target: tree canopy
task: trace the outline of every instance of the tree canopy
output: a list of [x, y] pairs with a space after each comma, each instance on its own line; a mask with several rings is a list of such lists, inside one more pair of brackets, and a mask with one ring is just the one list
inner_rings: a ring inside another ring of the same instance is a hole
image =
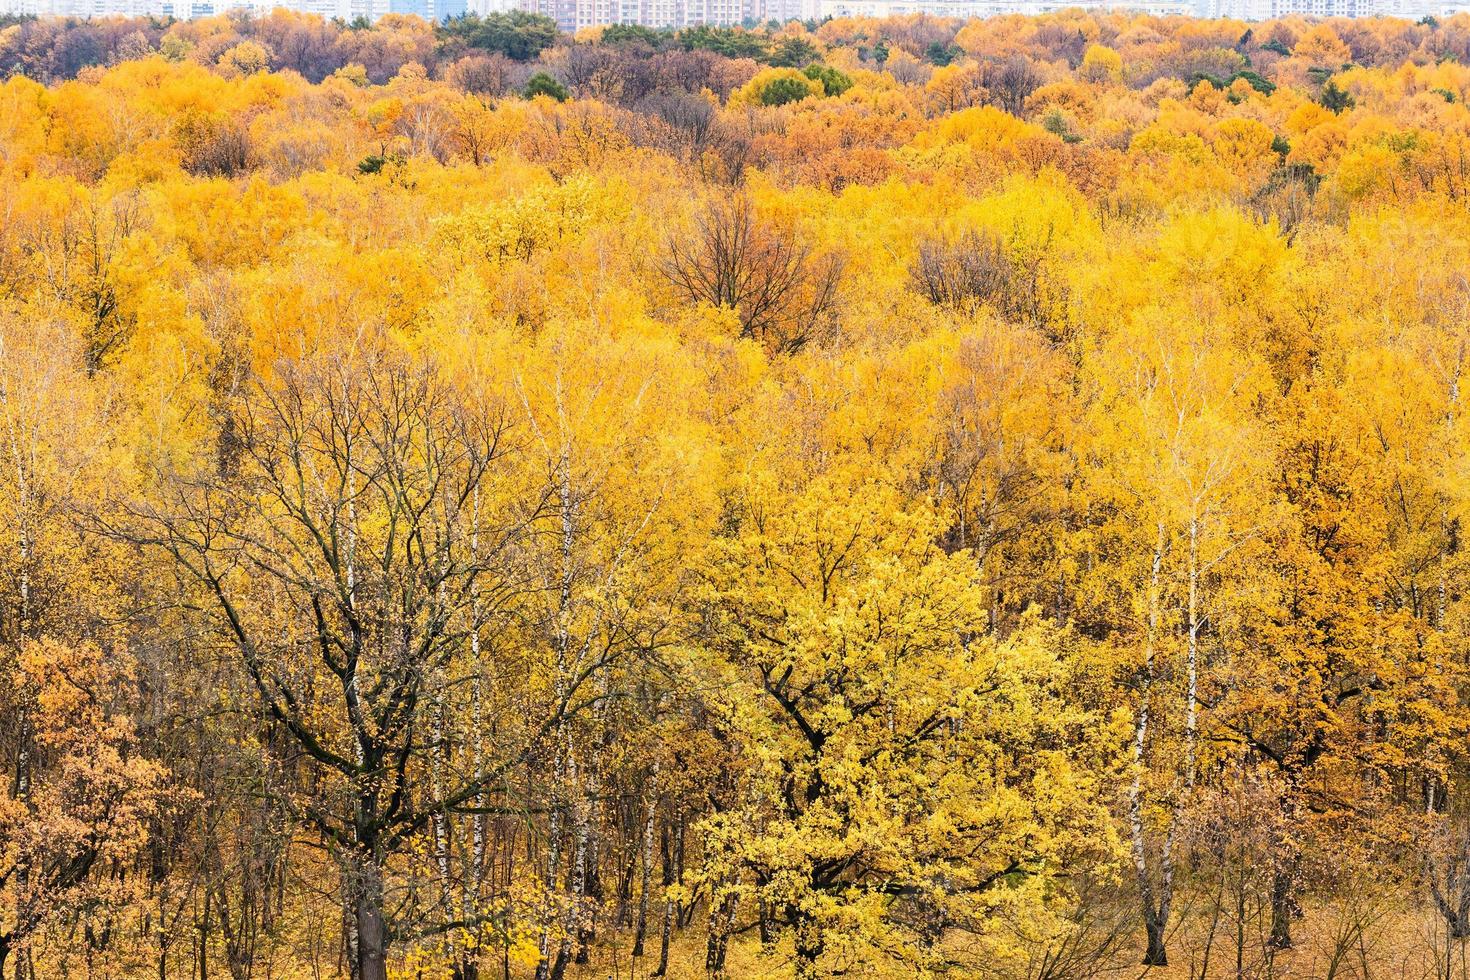
[[21, 19], [0, 27], [0, 854], [0, 980], [54, 978], [789, 976], [1034, 978], [1121, 975], [1462, 977], [1470, 923], [1469, 432], [1461, 404], [1469, 340], [1470, 19], [1230, 22], [1069, 10], [1032, 19], [848, 18], [756, 28], [557, 30], [529, 14], [347, 25], [281, 11], [185, 21]]

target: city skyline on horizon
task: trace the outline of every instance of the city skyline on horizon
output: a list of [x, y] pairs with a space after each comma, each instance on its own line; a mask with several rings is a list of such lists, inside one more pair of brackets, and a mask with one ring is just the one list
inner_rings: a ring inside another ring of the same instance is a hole
[[884, 18], [917, 14], [968, 19], [1013, 14], [1040, 15], [1070, 8], [1127, 10], [1155, 16], [1189, 16], [1253, 21], [1291, 15], [1350, 18], [1388, 16], [1412, 19], [1470, 11], [1470, 0], [1135, 0], [1126, 4], [1102, 0], [803, 0], [283, 0], [0, 0], [0, 14], [70, 17], [159, 16], [190, 20], [244, 9], [263, 15], [277, 8], [350, 21], [361, 16], [373, 22], [388, 14], [416, 15], [432, 21], [463, 15], [522, 11], [550, 16], [564, 32], [616, 24], [630, 24], [668, 30], [697, 26], [735, 26], [751, 21], [821, 20], [844, 17]]

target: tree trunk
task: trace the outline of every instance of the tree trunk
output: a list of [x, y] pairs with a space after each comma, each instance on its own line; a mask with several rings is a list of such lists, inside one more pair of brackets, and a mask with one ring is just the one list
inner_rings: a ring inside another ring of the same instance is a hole
[[1150, 915], [1145, 921], [1147, 939], [1146, 950], [1143, 960], [1143, 965], [1163, 967], [1168, 965], [1167, 954], [1164, 935], [1165, 923]]
[[[651, 886], [653, 855], [652, 856], [656, 809], [656, 798], [651, 798], [648, 803], [641, 835], [639, 860], [640, 864], [640, 878], [638, 902], [635, 927], [635, 935], [632, 954], [635, 958], [643, 956], [647, 925], [649, 891]], [[652, 783], [656, 788], [658, 771], [656, 764], [653, 769]]]
[[[681, 886], [685, 884], [685, 855], [686, 821], [685, 815], [681, 813], [677, 818], [674, 836], [674, 856], [675, 882]], [[696, 903], [692, 902], [686, 906], [682, 897], [676, 904], [676, 925], [682, 930], [691, 924], [695, 911]]]
[[1189, 545], [1187, 647], [1187, 686], [1185, 748], [1186, 764], [1185, 787], [1186, 795], [1193, 790], [1197, 775], [1199, 702], [1198, 697], [1199, 671], [1199, 636], [1203, 624], [1200, 613], [1199, 583], [1201, 574], [1198, 557], [1199, 520], [1195, 518], [1190, 522]]
[[361, 980], [360, 976], [356, 920], [354, 910], [354, 902], [350, 894], [343, 903], [341, 928], [342, 936], [338, 961], [338, 971], [339, 975], [343, 972], [344, 966], [348, 980]]
[[674, 871], [672, 850], [669, 838], [669, 828], [664, 826], [661, 836], [662, 864], [662, 882], [665, 892], [664, 909], [661, 929], [660, 956], [659, 964], [651, 976], [662, 977], [667, 973], [672, 930], [675, 916], [675, 906], [673, 901], [667, 897], [667, 890], [674, 882]]
[[1288, 776], [1285, 792], [1280, 801], [1283, 829], [1274, 849], [1277, 855], [1274, 863], [1271, 887], [1271, 929], [1268, 945], [1273, 950], [1292, 949], [1291, 923], [1298, 910], [1296, 899], [1296, 882], [1302, 856], [1288, 835], [1300, 824], [1297, 818], [1297, 796], [1298, 774], [1292, 771]]
[[1167, 543], [1165, 526], [1161, 522], [1157, 528], [1157, 536], [1148, 588], [1148, 616], [1139, 707], [1135, 722], [1132, 750], [1133, 773], [1128, 796], [1128, 812], [1133, 864], [1147, 937], [1143, 964], [1153, 966], [1167, 965], [1164, 937], [1172, 901], [1172, 825], [1166, 835], [1159, 859], [1159, 882], [1156, 890], [1148, 858], [1147, 828], [1144, 820], [1143, 775], [1150, 728], [1155, 667], [1155, 644], [1160, 628], [1161, 567]]
[[[210, 892], [206, 889], [204, 894], [202, 915], [199, 930], [199, 980], [208, 980], [208, 957], [211, 910]], [[166, 964], [166, 953], [160, 953], [160, 959], [159, 976], [161, 980], [166, 980], [167, 973]]]
[[356, 931], [357, 976], [362, 980], [387, 980], [386, 960], [387, 954], [387, 936], [383, 913], [383, 895], [381, 873], [374, 858], [366, 854], [360, 858], [355, 871], [357, 892], [355, 897], [354, 916]]
[[1271, 892], [1271, 932], [1269, 942], [1269, 947], [1278, 951], [1292, 948], [1291, 922], [1295, 911], [1295, 893], [1294, 882], [1297, 860], [1294, 856], [1289, 858], [1274, 871]]
[[[598, 863], [598, 843], [588, 810], [589, 804], [587, 798], [581, 798], [576, 808], [576, 850], [573, 867], [572, 896], [574, 903], [572, 931], [576, 938], [574, 963], [584, 965], [590, 962], [590, 944], [595, 938], [595, 914], [601, 895], [601, 888], [597, 873]], [[596, 792], [593, 787], [585, 792]]]
[[[551, 918], [544, 924], [539, 947], [540, 955], [535, 980], [562, 980], [571, 954], [571, 938], [577, 934], [580, 915], [583, 847], [580, 801], [567, 798], [573, 787], [580, 787], [571, 729], [566, 719], [558, 717], [553, 737], [552, 805], [548, 823], [549, 852], [545, 885], [548, 897], [556, 894], [561, 887], [563, 847], [570, 848], [566, 873], [567, 907], [561, 911], [559, 931]], [[566, 703], [573, 666], [573, 642], [567, 626], [571, 613], [574, 578], [575, 508], [570, 481], [570, 462], [564, 449], [555, 477], [560, 509], [562, 567], [557, 612], [552, 638], [556, 656], [554, 690], [558, 703]], [[570, 830], [569, 840], [562, 842], [564, 820]]]
[[561, 943], [555, 960], [551, 967], [550, 976], [551, 980], [563, 980], [566, 974], [567, 967], [571, 961], [572, 949], [570, 939]]
[[818, 962], [824, 950], [824, 943], [821, 930], [809, 916], [797, 909], [792, 909], [789, 914], [794, 926], [795, 980], [815, 980], [819, 977]]
[[733, 929], [738, 903], [738, 894], [731, 893], [716, 901], [713, 893], [711, 897], [711, 905], [707, 938], [706, 970], [711, 976], [719, 977], [724, 975], [729, 937]]

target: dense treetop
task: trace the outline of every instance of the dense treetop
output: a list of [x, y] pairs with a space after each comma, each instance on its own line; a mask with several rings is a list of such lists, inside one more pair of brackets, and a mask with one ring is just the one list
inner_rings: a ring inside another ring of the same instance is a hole
[[[748, 166], [777, 181], [826, 187], [1045, 171], [1059, 173], [1103, 209], [1159, 208], [1190, 194], [1228, 198], [1291, 221], [1276, 204], [1329, 177], [1319, 207], [1426, 191], [1459, 197], [1470, 18], [1415, 24], [1391, 20], [1244, 23], [1069, 13], [1039, 19], [840, 21], [767, 30], [696, 28], [672, 34], [622, 26], [559, 39], [549, 21], [520, 13], [460, 18], [439, 26], [395, 15], [368, 29], [278, 10], [265, 18], [225, 17], [189, 22], [28, 20], [0, 29], [0, 67], [14, 76], [6, 87], [7, 164], [90, 179], [171, 151], [188, 173], [265, 175], [273, 185], [309, 170], [339, 171], [373, 154], [443, 164], [480, 163], [503, 150], [533, 162], [557, 149], [536, 134], [571, 117], [605, 132], [610, 151], [651, 151], [697, 168], [702, 179], [740, 180]], [[562, 112], [514, 104], [514, 96], [542, 94], [570, 104]], [[56, 86], [44, 95], [25, 78]]]

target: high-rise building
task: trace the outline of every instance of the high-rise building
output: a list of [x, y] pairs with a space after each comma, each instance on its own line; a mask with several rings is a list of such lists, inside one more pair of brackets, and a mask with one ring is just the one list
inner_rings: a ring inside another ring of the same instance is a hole
[[1196, 0], [1129, 0], [1125, 2], [1099, 2], [1095, 0], [818, 0], [816, 15], [820, 17], [854, 16], [880, 18], [922, 13], [942, 17], [969, 18], [1014, 14], [1037, 15], [1071, 8], [1114, 9], [1137, 10], [1160, 16], [1195, 14]]
[[629, 23], [658, 28], [675, 28], [701, 23], [730, 25], [741, 23], [747, 16], [746, 0], [507, 0], [479, 0], [472, 9], [480, 13], [489, 13], [511, 9], [516, 9], [549, 17], [555, 21], [560, 30], [571, 33], [586, 28], [617, 23]]
[[758, 21], [771, 21], [784, 22], [792, 20], [816, 19], [819, 15], [820, 0], [753, 0], [751, 15]]
[[878, 18], [924, 13], [936, 16], [965, 18], [1015, 14], [1036, 15], [1073, 7], [1134, 10], [1160, 16], [1187, 15], [1260, 21], [1295, 14], [1325, 17], [1391, 16], [1412, 19], [1470, 11], [1470, 0], [833, 0], [0, 0], [0, 12], [85, 18], [108, 16], [168, 16], [186, 20], [245, 6], [263, 12], [278, 6], [331, 18], [376, 20], [390, 11], [438, 20], [473, 12], [481, 15], [518, 9], [552, 18], [565, 33], [618, 22], [673, 29], [703, 24], [726, 26], [744, 22], [854, 16]]
[[1208, 5], [1199, 13], [1211, 17], [1224, 17], [1243, 20], [1264, 20], [1297, 14], [1321, 17], [1342, 17], [1346, 18], [1386, 16], [1416, 19], [1442, 10], [1433, 0], [1208, 0]]
[[349, 0], [349, 19], [364, 18], [369, 21], [375, 21], [384, 15], [391, 12], [390, 6], [391, 0]]

